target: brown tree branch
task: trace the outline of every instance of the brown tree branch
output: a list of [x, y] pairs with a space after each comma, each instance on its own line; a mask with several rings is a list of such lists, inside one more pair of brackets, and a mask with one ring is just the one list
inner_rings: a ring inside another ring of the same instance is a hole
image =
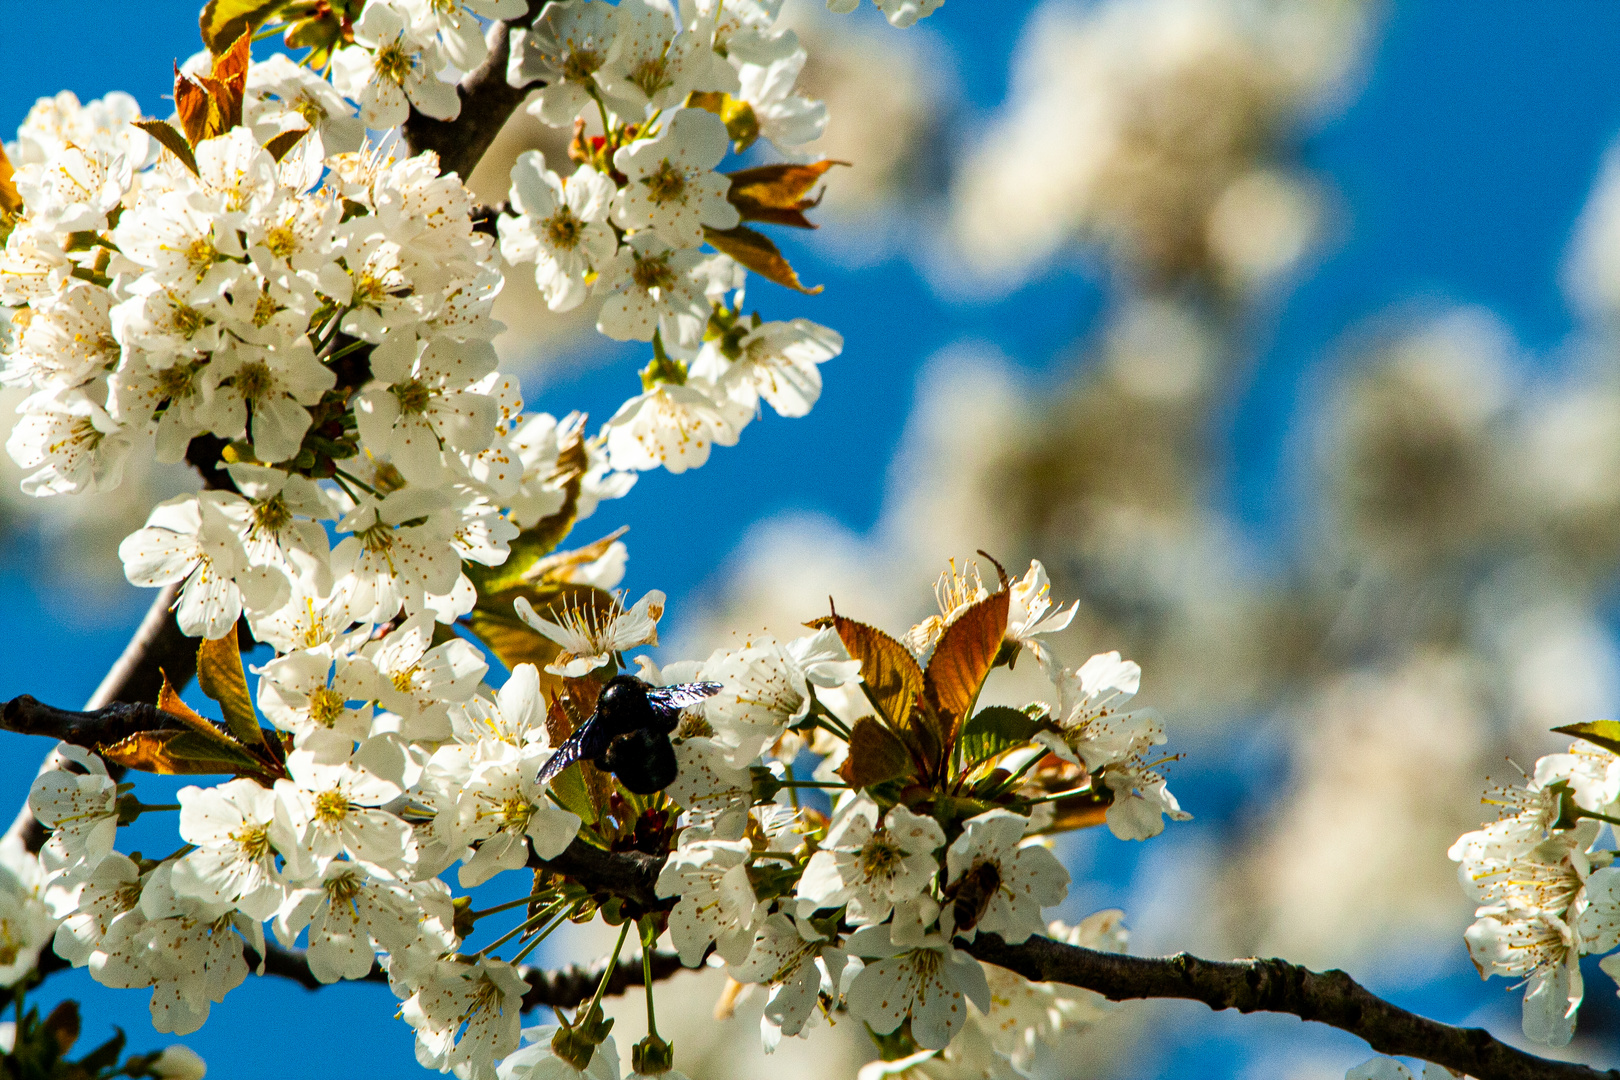
[[1279, 959], [1205, 960], [1183, 953], [1164, 958], [1137, 957], [1082, 948], [1037, 937], [1012, 947], [993, 934], [981, 934], [974, 942], [962, 946], [969, 954], [1039, 982], [1056, 982], [1092, 990], [1112, 1000], [1174, 998], [1197, 1000], [1216, 1010], [1281, 1012], [1344, 1030], [1360, 1038], [1378, 1053], [1419, 1058], [1481, 1080], [1594, 1080], [1620, 1077], [1620, 1071], [1601, 1072], [1583, 1065], [1539, 1058], [1500, 1042], [1483, 1029], [1454, 1027], [1416, 1015], [1375, 996], [1340, 969], [1319, 973]]
[[[424, 115], [413, 108], [403, 127], [403, 135], [413, 154], [431, 150], [438, 154], [442, 173], [454, 172], [466, 180], [506, 121], [527, 96], [532, 87], [516, 88], [509, 84], [506, 77], [510, 48], [508, 23], [495, 21], [486, 36], [490, 51], [484, 63], [463, 77], [456, 89], [462, 105], [458, 116], [452, 120], [440, 120]], [[530, 23], [544, 5], [545, 0], [528, 0], [528, 14], [518, 21], [524, 24]]]
[[[527, 966], [519, 967], [519, 973], [530, 986], [523, 998], [522, 1009], [527, 1011], [540, 1007], [573, 1008], [589, 1000], [602, 980], [607, 963], [606, 958], [591, 965], [574, 965], [554, 972]], [[265, 973], [290, 979], [310, 990], [319, 990], [330, 984], [323, 984], [310, 972], [305, 951], [267, 943]], [[641, 958], [619, 960], [608, 978], [604, 994], [615, 996], [645, 984]], [[678, 954], [656, 950], [650, 958], [654, 981], [666, 979], [683, 969]], [[387, 982], [386, 974], [375, 964], [362, 981]]]
[[97, 710], [79, 712], [59, 709], [42, 703], [26, 694], [0, 704], [0, 730], [29, 735], [42, 735], [89, 749], [112, 744], [139, 732], [158, 730], [180, 730], [179, 722], [147, 702], [126, 703], [118, 702]]

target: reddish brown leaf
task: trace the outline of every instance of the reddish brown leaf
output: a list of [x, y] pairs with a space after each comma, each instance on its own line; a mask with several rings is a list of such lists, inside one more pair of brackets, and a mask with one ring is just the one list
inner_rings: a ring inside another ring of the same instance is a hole
[[189, 727], [207, 729], [212, 727], [207, 720], [198, 714], [182, 701], [179, 695], [163, 673], [159, 698], [157, 704], [158, 709], [180, 720]]
[[220, 134], [241, 123], [243, 103], [249, 66], [251, 65], [251, 49], [252, 31], [245, 28], [225, 52], [216, 56], [212, 68], [211, 79], [206, 82], [218, 113], [219, 130], [214, 134]]
[[262, 771], [262, 766], [244, 751], [228, 741], [218, 741], [194, 731], [163, 730], [136, 733], [112, 745], [99, 747], [97, 752], [109, 762], [152, 773], [168, 775], [219, 774]]
[[207, 137], [210, 109], [209, 94], [201, 82], [181, 72], [176, 64], [174, 97], [177, 114], [188, 143], [193, 147]]
[[277, 134], [264, 144], [264, 148], [276, 162], [280, 162], [304, 136], [309, 133], [309, 128], [295, 128]]
[[801, 283], [796, 273], [771, 240], [758, 232], [742, 225], [726, 231], [705, 227], [705, 237], [715, 249], [732, 257], [747, 268], [776, 283], [800, 292], [813, 295], [823, 291], [823, 286], [808, 288]]
[[1000, 591], [972, 605], [947, 627], [936, 646], [924, 675], [924, 698], [942, 744], [948, 748], [954, 746], [956, 736], [978, 696], [999, 652], [1007, 626], [1010, 592]]
[[837, 772], [852, 788], [864, 788], [909, 775], [914, 771], [912, 757], [906, 745], [890, 728], [872, 717], [861, 717], [852, 727], [848, 756]]
[[897, 731], [904, 732], [909, 725], [914, 705], [924, 686], [923, 672], [904, 645], [878, 628], [838, 615], [816, 619], [805, 625], [818, 629], [833, 625], [851, 657], [860, 661], [862, 679], [870, 696]]
[[817, 228], [802, 212], [819, 205], [820, 197], [807, 198], [808, 190], [833, 166], [847, 163], [828, 160], [809, 164], [778, 164], [743, 170], [729, 174], [732, 183], [727, 196], [745, 221], [761, 221], [808, 229]]

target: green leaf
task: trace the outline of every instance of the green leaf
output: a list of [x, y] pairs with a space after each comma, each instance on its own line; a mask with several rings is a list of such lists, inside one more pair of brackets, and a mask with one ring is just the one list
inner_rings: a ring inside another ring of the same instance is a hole
[[223, 637], [201, 642], [198, 649], [198, 666], [197, 677], [199, 688], [220, 705], [227, 730], [239, 741], [247, 747], [263, 746], [265, 741], [245, 678], [235, 627]]
[[600, 817], [587, 789], [582, 767], [568, 767], [551, 780], [548, 786], [552, 794], [563, 807], [579, 816], [587, 824], [595, 824]]
[[1020, 710], [1005, 706], [990, 706], [979, 711], [963, 725], [960, 737], [961, 758], [970, 766], [986, 762], [1006, 752], [1028, 744], [1035, 734], [1046, 725]]
[[766, 236], [744, 225], [726, 230], [705, 227], [705, 239], [717, 250], [731, 257], [747, 268], [775, 283], [802, 293], [812, 295], [820, 293], [825, 286], [805, 287], [776, 245]]
[[288, 0], [208, 0], [201, 12], [199, 26], [202, 39], [212, 53], [218, 54], [224, 51], [241, 37], [267, 22], [281, 9], [288, 6]]
[[198, 167], [192, 150], [184, 136], [165, 121], [157, 120], [141, 120], [133, 122], [135, 126], [147, 132], [167, 150], [175, 155], [186, 168], [194, 175], [198, 175]]
[[865, 788], [909, 775], [913, 772], [912, 757], [906, 745], [895, 732], [873, 717], [862, 717], [855, 722], [851, 731], [848, 756], [837, 772], [852, 788]]
[[1552, 728], [1554, 732], [1570, 735], [1594, 744], [1616, 754], [1620, 754], [1620, 722], [1612, 720], [1597, 721], [1573, 724]]

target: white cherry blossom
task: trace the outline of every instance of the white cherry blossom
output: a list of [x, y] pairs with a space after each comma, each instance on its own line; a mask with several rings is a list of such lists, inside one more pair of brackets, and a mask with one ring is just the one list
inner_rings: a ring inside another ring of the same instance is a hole
[[284, 859], [294, 875], [308, 871], [294, 826], [273, 792], [248, 779], [235, 779], [213, 788], [185, 787], [179, 791], [181, 837], [197, 848], [174, 864], [172, 886], [176, 895], [193, 898], [207, 905], [232, 905], [259, 921], [269, 918], [283, 900], [282, 872], [276, 858]]
[[670, 934], [684, 965], [695, 968], [711, 942], [715, 944], [717, 953], [730, 964], [741, 964], [747, 959], [753, 944], [755, 926], [764, 916], [764, 905], [757, 901], [748, 876], [749, 842], [710, 840], [684, 844], [669, 855], [657, 879], [656, 890], [658, 897], [680, 897], [670, 916]]
[[739, 211], [726, 199], [731, 180], [713, 171], [726, 154], [729, 138], [720, 117], [701, 109], [689, 108], [674, 111], [654, 138], [637, 140], [619, 149], [614, 156], [614, 167], [629, 179], [614, 205], [614, 221], [626, 230], [650, 229], [671, 248], [696, 248], [704, 243], [704, 228], [731, 229], [740, 223]]
[[498, 221], [501, 254], [511, 264], [535, 262], [535, 281], [550, 310], [560, 312], [576, 308], [588, 294], [587, 276], [610, 263], [619, 243], [606, 221], [616, 190], [612, 181], [583, 164], [564, 180], [545, 167], [545, 159], [539, 151], [525, 151], [511, 168], [510, 200], [516, 215], [502, 215]]
[[611, 662], [616, 654], [641, 646], [658, 644], [657, 625], [665, 609], [665, 593], [652, 589], [628, 609], [623, 607], [623, 594], [615, 594], [612, 605], [604, 612], [587, 603], [567, 603], [561, 608], [546, 609], [555, 621], [536, 612], [526, 597], [517, 597], [514, 606], [517, 614], [527, 625], [562, 648], [555, 660], [546, 666], [547, 671], [570, 678], [577, 678]]
[[1009, 944], [1017, 944], [1043, 931], [1042, 909], [1060, 904], [1068, 893], [1069, 873], [1051, 852], [1039, 844], [1021, 845], [1028, 819], [1009, 810], [997, 808], [965, 821], [962, 834], [947, 848], [945, 897], [954, 899], [954, 932], [970, 942], [979, 930], [996, 933]]
[[801, 876], [796, 893], [800, 917], [807, 917], [818, 909], [849, 905], [846, 917], [854, 925], [877, 924], [888, 919], [895, 906], [918, 897], [928, 888], [939, 865], [933, 853], [945, 844], [945, 834], [934, 819], [917, 815], [901, 804], [894, 807], [879, 821], [879, 807], [866, 796], [860, 796], [845, 807]]
[[455, 119], [461, 108], [455, 87], [437, 77], [444, 66], [435, 41], [421, 39], [405, 14], [387, 0], [368, 3], [353, 27], [355, 44], [333, 54], [333, 85], [360, 104], [360, 118], [368, 129], [385, 130], [405, 122], [411, 106], [436, 119]]
[[969, 1001], [983, 1013], [990, 1008], [990, 993], [983, 966], [977, 960], [939, 938], [906, 949], [892, 943], [888, 926], [864, 927], [849, 938], [847, 947], [854, 954], [877, 959], [867, 963], [851, 984], [845, 996], [851, 1015], [867, 1023], [877, 1034], [889, 1034], [910, 1017], [912, 1035], [919, 1047], [936, 1050], [945, 1048], [967, 1020]]

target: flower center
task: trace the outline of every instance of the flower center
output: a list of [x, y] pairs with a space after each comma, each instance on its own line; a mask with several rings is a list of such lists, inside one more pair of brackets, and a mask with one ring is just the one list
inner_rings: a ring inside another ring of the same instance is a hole
[[327, 882], [326, 887], [330, 903], [335, 906], [349, 903], [356, 896], [361, 892], [362, 886], [356, 874], [343, 874]]
[[241, 856], [252, 861], [259, 861], [269, 854], [271, 847], [268, 834], [268, 827], [264, 825], [251, 824], [232, 834], [231, 839], [237, 842]]
[[290, 109], [305, 120], [312, 129], [316, 127], [327, 119], [328, 114], [326, 109], [307, 92], [301, 92], [297, 98], [287, 104]]
[[630, 75], [630, 81], [639, 88], [648, 98], [652, 98], [661, 90], [671, 85], [673, 81], [669, 75], [666, 56], [661, 53], [657, 56], [643, 60], [634, 67]]
[[200, 366], [180, 363], [163, 370], [157, 374], [156, 380], [161, 396], [166, 399], [173, 401], [191, 397], [196, 394], [195, 375]]
[[174, 308], [171, 318], [171, 323], [176, 333], [185, 340], [189, 340], [208, 325], [209, 321], [205, 315], [188, 305], [179, 305]]
[[655, 204], [683, 199], [686, 187], [686, 176], [666, 158], [656, 171], [644, 178], [643, 183], [647, 186], [649, 199]]
[[425, 412], [431, 400], [431, 392], [420, 380], [412, 379], [407, 382], [394, 384], [390, 389], [398, 401], [402, 412], [408, 415], [420, 414]]
[[511, 832], [521, 832], [525, 830], [534, 811], [534, 806], [526, 799], [512, 795], [501, 802], [497, 811], [497, 816], [501, 822], [501, 830]]
[[323, 825], [330, 827], [341, 822], [349, 813], [349, 802], [342, 792], [334, 789], [319, 793], [314, 800], [314, 809], [316, 820]]
[[309, 695], [308, 713], [312, 721], [330, 729], [345, 709], [345, 700], [338, 692], [329, 687], [319, 687]]
[[649, 291], [655, 287], [665, 291], [675, 284], [676, 274], [668, 267], [668, 254], [645, 258], [637, 258], [632, 273], [632, 279], [639, 288]]
[[253, 322], [256, 327], [262, 328], [281, 310], [272, 297], [266, 293], [261, 293], [255, 304]]
[[251, 402], [259, 401], [268, 395], [275, 385], [275, 380], [267, 365], [260, 361], [244, 364], [234, 378], [234, 384], [244, 400]]
[[374, 56], [374, 69], [379, 79], [402, 85], [414, 66], [414, 59], [404, 48], [398, 40], [378, 47]]
[[374, 554], [385, 554], [391, 551], [393, 540], [393, 528], [380, 522], [375, 525], [356, 534], [366, 552]]
[[283, 496], [279, 493], [253, 506], [253, 535], [264, 534], [277, 535], [291, 523], [293, 516]]
[[891, 878], [904, 860], [900, 849], [885, 835], [880, 832], [867, 842], [861, 849], [858, 857], [860, 866], [864, 875], [870, 878]]
[[200, 281], [207, 271], [218, 259], [218, 255], [209, 238], [200, 236], [185, 249], [184, 256], [187, 263], [192, 269]]
[[546, 223], [546, 237], [553, 248], [566, 251], [573, 249], [578, 246], [582, 223], [565, 207], [558, 210]]
[[585, 46], [576, 46], [568, 51], [563, 58], [562, 69], [565, 81], [585, 82], [591, 79], [595, 71], [601, 67], [603, 58], [598, 50]]

